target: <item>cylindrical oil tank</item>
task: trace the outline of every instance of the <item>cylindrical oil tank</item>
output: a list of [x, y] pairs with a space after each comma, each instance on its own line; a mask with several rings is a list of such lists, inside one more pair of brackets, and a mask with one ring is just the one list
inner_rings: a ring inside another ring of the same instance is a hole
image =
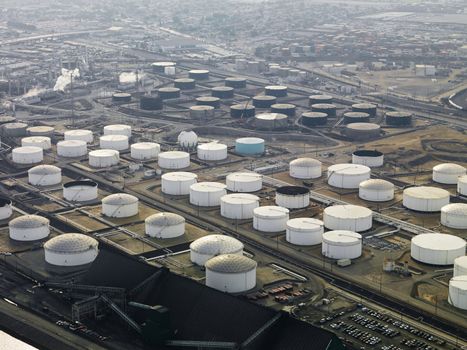
[[15, 117], [11, 116], [1, 115], [0, 118], [0, 126], [8, 123], [12, 123], [16, 122], [17, 119]]
[[196, 85], [196, 83], [194, 79], [186, 78], [182, 78], [174, 80], [174, 87], [178, 88], [181, 90], [190, 90], [195, 89]]
[[318, 112], [303, 112], [301, 116], [301, 121], [304, 126], [312, 127], [317, 126], [321, 126], [326, 125], [327, 121], [327, 115], [326, 113]]
[[112, 96], [112, 100], [113, 102], [122, 103], [127, 103], [131, 102], [131, 94], [123, 92], [114, 92]]
[[467, 175], [463, 175], [465, 176], [461, 176], [458, 178], [457, 187], [457, 191], [460, 195], [465, 196], [467, 196]]
[[353, 140], [365, 140], [374, 139], [380, 137], [381, 129], [379, 125], [374, 123], [351, 123], [346, 126], [344, 131], [346, 136]]
[[197, 155], [200, 160], [213, 161], [223, 160], [227, 158], [227, 147], [225, 144], [213, 142], [202, 144], [197, 146]]
[[155, 62], [151, 64], [151, 67], [154, 73], [159, 73], [164, 74], [165, 72], [165, 68], [168, 67], [175, 67], [177, 63], [173, 62]]
[[221, 183], [215, 182], [201, 182], [190, 185], [190, 203], [194, 205], [206, 207], [219, 206], [221, 197], [226, 195], [226, 185]]
[[88, 143], [92, 143], [94, 140], [93, 134], [91, 130], [84, 130], [78, 129], [76, 130], [69, 130], [64, 132], [64, 140], [69, 141], [73, 140], [84, 141]]
[[256, 273], [257, 263], [253, 260], [245, 256], [230, 254], [225, 254], [223, 255], [219, 255], [207, 261], [205, 265], [206, 273], [206, 286], [210, 287], [225, 293], [238, 293], [245, 292], [252, 289], [256, 286]]
[[13, 212], [12, 207], [12, 201], [9, 199], [0, 197], [0, 220], [3, 220], [7, 219], [11, 216]]
[[292, 104], [288, 104], [282, 103], [284, 104], [273, 104], [271, 107], [271, 112], [274, 113], [280, 113], [285, 115], [289, 117], [290, 118], [294, 117], [296, 112], [296, 106]]
[[219, 108], [220, 106], [220, 100], [218, 97], [206, 96], [200, 96], [202, 97], [197, 97], [196, 100], [197, 105], [204, 105], [211, 106], [215, 108]]
[[312, 95], [310, 96], [309, 97], [309, 105], [311, 106], [315, 104], [332, 104], [333, 101], [333, 97], [329, 95]]
[[384, 155], [382, 152], [375, 150], [357, 150], [352, 153], [352, 163], [354, 164], [358, 164], [367, 166], [371, 168], [374, 167], [379, 167], [383, 166], [384, 162]]
[[337, 116], [336, 115], [337, 107], [333, 104], [324, 103], [320, 103], [311, 105], [312, 112], [318, 112], [325, 113], [328, 117], [332, 118]]
[[467, 203], [453, 203], [445, 205], [441, 209], [441, 224], [448, 227], [456, 229], [467, 229]]
[[104, 135], [122, 135], [126, 136], [130, 138], [132, 133], [132, 129], [130, 125], [118, 124], [114, 124], [112, 125], [108, 125], [103, 128], [103, 131]]
[[434, 233], [428, 233], [424, 234], [415, 235], [411, 240], [411, 256], [414, 260], [431, 265], [452, 265], [455, 259], [465, 255], [466, 242], [463, 238], [448, 234]]
[[299, 158], [294, 160], [289, 163], [289, 173], [291, 177], [299, 179], [313, 179], [321, 177], [322, 173], [322, 163], [318, 160], [311, 158]]
[[262, 206], [254, 209], [253, 224], [254, 229], [263, 232], [278, 232], [286, 230], [286, 224], [289, 219], [289, 209], [283, 207], [277, 206]]
[[44, 245], [45, 261], [50, 264], [58, 266], [78, 266], [88, 264], [94, 261], [98, 254], [98, 241], [92, 237], [77, 233], [65, 233], [48, 240]]
[[369, 201], [380, 202], [392, 200], [394, 197], [394, 184], [388, 181], [381, 179], [371, 179], [364, 181], [359, 184], [359, 198]]
[[186, 168], [190, 166], [190, 154], [186, 152], [178, 151], [168, 151], [159, 153], [158, 158], [158, 163], [159, 167], [167, 169], [181, 169]]
[[67, 157], [80, 157], [86, 155], [88, 151], [87, 149], [87, 145], [86, 141], [76, 140], [65, 140], [63, 141], [59, 141], [57, 144], [57, 154], [58, 156]]
[[104, 197], [102, 200], [102, 214], [108, 217], [120, 218], [124, 218], [133, 216], [138, 214], [138, 203], [139, 201], [137, 197], [124, 193], [117, 193]]
[[357, 232], [368, 231], [372, 226], [372, 211], [366, 207], [354, 205], [333, 205], [335, 206], [330, 206], [324, 209], [323, 216], [324, 225], [331, 230], [348, 230]]
[[189, 172], [170, 172], [162, 175], [161, 180], [161, 189], [163, 193], [171, 195], [188, 195], [190, 192], [190, 185], [197, 183], [198, 176], [196, 174]]
[[296, 218], [288, 220], [286, 224], [286, 240], [290, 243], [296, 245], [301, 245], [305, 246], [310, 245], [314, 245], [322, 243], [322, 235], [324, 232], [324, 225], [322, 221], [317, 219], [311, 218], [304, 217], [300, 218]]
[[27, 132], [28, 124], [19, 122], [15, 122], [11, 123], [8, 123], [1, 126], [2, 130], [2, 134], [5, 136], [12, 137], [22, 137], [27, 135]]
[[216, 86], [211, 89], [211, 93], [213, 97], [216, 97], [222, 99], [226, 99], [233, 98], [234, 96], [234, 88], [226, 86]]
[[256, 128], [263, 130], [270, 130], [283, 129], [288, 126], [288, 119], [287, 115], [280, 113], [260, 113], [255, 116], [255, 124]]
[[145, 220], [145, 231], [146, 235], [156, 238], [164, 239], [173, 238], [181, 236], [185, 233], [185, 219], [183, 216], [173, 213], [166, 212], [162, 212], [148, 216]]
[[282, 186], [276, 190], [275, 199], [275, 203], [279, 206], [284, 207], [290, 209], [304, 208], [309, 205], [310, 197], [310, 192], [308, 188], [299, 186]]
[[181, 131], [177, 138], [177, 141], [179, 145], [182, 149], [193, 149], [197, 146], [198, 142], [198, 137], [197, 135], [194, 131], [190, 130], [192, 131], [183, 130], [185, 131]]
[[370, 117], [375, 117], [376, 115], [377, 106], [369, 103], [358, 103], [352, 105], [352, 111], [355, 112], [361, 112], [369, 114]]
[[220, 200], [221, 210], [221, 215], [226, 218], [233, 219], [244, 220], [253, 218], [253, 212], [255, 208], [259, 207], [259, 198], [258, 196], [246, 193], [235, 193], [222, 196]]
[[162, 110], [163, 108], [163, 100], [158, 96], [148, 95], [144, 95], [140, 97], [140, 108], [144, 110]]
[[128, 149], [129, 145], [129, 140], [127, 136], [123, 135], [104, 135], [100, 137], [99, 141], [101, 149], [108, 149], [120, 151]]
[[433, 172], [432, 177], [433, 181], [438, 183], [445, 184], [458, 184], [458, 178], [462, 176], [466, 175], [466, 168], [458, 164], [452, 163], [442, 163], [444, 164], [439, 164], [433, 167]]
[[62, 177], [60, 168], [52, 165], [40, 165], [33, 167], [28, 170], [28, 182], [33, 185], [44, 186], [48, 186], [55, 185], [61, 183]]
[[248, 81], [244, 78], [238, 77], [227, 77], [225, 80], [225, 86], [231, 87], [234, 88], [245, 88], [246, 86], [246, 81]]
[[98, 185], [96, 182], [89, 180], [80, 180], [76, 181], [72, 181], [68, 182], [63, 185], [63, 197], [67, 200], [73, 202], [84, 202], [93, 200], [97, 199], [98, 195]]
[[262, 189], [262, 175], [252, 172], [238, 172], [227, 175], [226, 180], [227, 190], [234, 192], [254, 192], [258, 191]]
[[255, 116], [255, 106], [251, 104], [235, 104], [237, 105], [232, 105], [230, 108], [230, 114], [232, 118], [250, 118]]
[[454, 259], [454, 264], [453, 275], [454, 277], [458, 276], [467, 275], [467, 256], [465, 255]]
[[96, 150], [89, 152], [89, 165], [93, 167], [100, 168], [110, 167], [119, 163], [120, 159], [119, 155], [119, 151], [107, 149], [104, 150], [102, 149], [100, 150]]
[[43, 239], [47, 237], [50, 232], [49, 223], [49, 219], [36, 215], [24, 215], [14, 219], [9, 222], [9, 237], [14, 240], [19, 241], [34, 241]]
[[209, 79], [209, 70], [197, 69], [193, 70], [190, 70], [189, 73], [189, 78], [196, 80], [205, 80]]
[[369, 167], [362, 165], [356, 164], [342, 163], [330, 166], [327, 170], [327, 174], [328, 184], [335, 187], [349, 189], [355, 189], [359, 188], [359, 184], [363, 181], [370, 179], [371, 171]]
[[255, 137], [246, 137], [242, 138], [236, 139], [235, 146], [235, 153], [242, 155], [262, 155], [265, 150], [265, 143], [264, 139], [259, 138]]
[[180, 89], [176, 87], [164, 87], [158, 89], [158, 95], [162, 100], [169, 99], [175, 99], [180, 97]]
[[54, 127], [48, 126], [35, 126], [27, 128], [27, 134], [31, 136], [44, 136], [49, 137], [53, 136], [55, 130]]
[[253, 105], [257, 108], [269, 108], [274, 104], [276, 103], [277, 99], [275, 96], [265, 95], [259, 95], [253, 97]]
[[26, 147], [20, 147], [12, 149], [12, 159], [14, 163], [23, 165], [30, 164], [35, 164], [41, 162], [43, 159], [43, 149], [39, 147], [31, 146]]
[[461, 276], [457, 276], [452, 278], [449, 282], [449, 291], [448, 302], [455, 307], [463, 310], [467, 310], [467, 275], [463, 275]]
[[265, 89], [265, 95], [279, 97], [283, 97], [287, 96], [287, 92], [288, 92], [287, 86], [277, 85], [272, 85], [270, 86], [266, 86]]
[[213, 118], [215, 114], [215, 107], [207, 105], [198, 105], [194, 106], [190, 106], [190, 118], [195, 119], [204, 120]]
[[406, 126], [411, 124], [412, 122], [412, 114], [408, 112], [389, 111], [391, 112], [386, 112], [385, 116], [387, 125], [396, 126]]
[[370, 116], [368, 113], [360, 112], [345, 112], [343, 115], [345, 124], [356, 123], [366, 123], [370, 121]]
[[407, 208], [415, 211], [426, 212], [436, 212], [440, 211], [443, 206], [449, 204], [450, 198], [450, 193], [443, 189], [434, 187], [424, 186], [414, 187], [406, 188], [403, 192], [403, 206]]
[[31, 147], [29, 146], [35, 147], [39, 147], [43, 149], [43, 150], [47, 150], [51, 148], [51, 141], [50, 137], [40, 136], [29, 136], [31, 137], [26, 137], [21, 139], [21, 143], [22, 147]]
[[360, 257], [362, 253], [362, 236], [356, 232], [345, 230], [335, 230], [333, 231], [329, 231], [324, 233], [322, 237], [322, 254], [326, 257], [334, 259], [354, 259]]
[[160, 146], [158, 143], [150, 142], [141, 142], [139, 143], [135, 143], [131, 145], [131, 157], [134, 159], [140, 160], [144, 160], [153, 159], [157, 157], [160, 152]]
[[233, 237], [217, 234], [212, 234], [197, 239], [190, 244], [190, 260], [194, 263], [200, 266], [204, 266], [206, 262], [216, 256], [226, 254], [233, 254], [242, 256], [244, 247], [243, 243]]

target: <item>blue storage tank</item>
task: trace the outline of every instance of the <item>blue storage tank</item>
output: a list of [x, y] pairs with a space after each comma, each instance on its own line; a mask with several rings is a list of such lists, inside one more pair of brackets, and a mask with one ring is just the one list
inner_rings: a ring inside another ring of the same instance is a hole
[[235, 147], [235, 151], [237, 154], [250, 155], [260, 155], [264, 153], [265, 149], [265, 142], [263, 139], [254, 137], [246, 137], [244, 138], [240, 138], [236, 140]]

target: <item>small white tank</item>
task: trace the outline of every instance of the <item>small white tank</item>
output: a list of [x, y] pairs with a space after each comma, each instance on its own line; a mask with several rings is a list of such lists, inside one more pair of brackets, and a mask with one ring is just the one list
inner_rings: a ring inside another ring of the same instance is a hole
[[346, 230], [358, 232], [369, 230], [372, 226], [372, 211], [365, 207], [354, 205], [333, 205], [335, 206], [330, 206], [324, 209], [323, 216], [324, 225], [331, 230]]
[[356, 232], [344, 230], [336, 230], [334, 231], [328, 231], [323, 234], [322, 239], [322, 254], [328, 258], [337, 259], [354, 259], [360, 257], [362, 253], [362, 236]]
[[318, 160], [311, 158], [299, 158], [294, 160], [289, 163], [289, 168], [290, 176], [294, 178], [301, 179], [313, 179], [321, 177], [322, 173], [322, 163]]
[[163, 212], [151, 215], [145, 219], [145, 232], [147, 236], [164, 239], [179, 237], [185, 233], [185, 218], [177, 214]]
[[42, 186], [49, 186], [59, 184], [62, 180], [61, 169], [55, 166], [51, 165], [40, 165], [33, 167], [28, 170], [28, 181], [31, 185]]
[[31, 146], [26, 147], [20, 147], [12, 149], [12, 159], [14, 163], [24, 165], [40, 163], [43, 159], [43, 149], [39, 147]]
[[5, 220], [12, 216], [13, 211], [12, 208], [12, 201], [9, 199], [0, 197], [0, 220]]
[[244, 193], [254, 192], [258, 191], [262, 189], [262, 175], [252, 172], [238, 172], [236, 173], [232, 173], [226, 176], [226, 180], [227, 190], [234, 192], [246, 192]]
[[454, 264], [453, 275], [454, 277], [458, 276], [467, 275], [467, 256], [465, 255], [460, 257], [459, 257], [454, 260]]
[[89, 165], [93, 167], [100, 168], [104, 168], [119, 164], [119, 160], [120, 162], [119, 151], [107, 149], [102, 149], [100, 150], [96, 150], [89, 152]]
[[394, 197], [394, 190], [395, 186], [390, 182], [385, 180], [379, 179], [371, 179], [364, 181], [359, 184], [359, 198], [369, 201], [380, 202], [392, 200]]
[[441, 209], [441, 224], [448, 227], [456, 229], [467, 229], [467, 204], [463, 203], [454, 203], [445, 205]]
[[233, 237], [217, 234], [208, 235], [195, 240], [190, 245], [190, 260], [194, 263], [203, 267], [208, 260], [216, 256], [224, 254], [230, 254], [243, 255], [244, 244]]
[[403, 192], [403, 206], [409, 209], [422, 212], [435, 212], [440, 211], [443, 206], [449, 204], [450, 198], [450, 193], [443, 189], [435, 187], [425, 186], [414, 187], [406, 188]]
[[160, 152], [160, 146], [158, 143], [150, 142], [141, 142], [139, 143], [135, 143], [131, 145], [131, 157], [134, 159], [140, 160], [144, 160], [153, 159], [157, 157]]
[[458, 178], [457, 187], [457, 191], [460, 195], [467, 196], [467, 175], [465, 175]]
[[190, 154], [186, 152], [178, 151], [168, 151], [159, 153], [158, 158], [158, 163], [159, 167], [167, 169], [181, 169], [186, 168], [190, 166]]
[[259, 207], [259, 197], [255, 195], [244, 193], [235, 193], [222, 196], [220, 200], [221, 210], [221, 215], [226, 218], [242, 220], [249, 219], [253, 218], [253, 213], [255, 208]]
[[33, 136], [52, 136], [55, 130], [53, 127], [47, 126], [34, 126], [32, 127], [28, 127], [27, 130], [28, 135]]
[[99, 140], [101, 149], [109, 149], [119, 151], [125, 150], [129, 148], [129, 140], [127, 136], [123, 135], [103, 135], [105, 136], [101, 136]]
[[186, 149], [193, 149], [197, 146], [198, 142], [198, 138], [197, 134], [193, 131], [182, 131], [178, 136], [177, 140], [181, 148]]
[[98, 241], [92, 237], [77, 233], [65, 233], [48, 240], [44, 245], [45, 261], [50, 264], [58, 266], [76, 266], [88, 264], [94, 261], [98, 254]]
[[104, 130], [104, 135], [122, 135], [126, 136], [130, 138], [132, 134], [132, 130], [131, 126], [127, 125], [120, 124], [117, 124], [113, 125], [108, 125], [104, 127], [103, 132]]
[[194, 205], [201, 206], [211, 207], [220, 205], [220, 200], [222, 196], [226, 195], [226, 185], [221, 183], [215, 182], [201, 182], [190, 185], [190, 203]]
[[457, 276], [452, 278], [449, 282], [449, 291], [448, 302], [455, 307], [463, 310], [467, 310], [467, 275], [462, 276]]
[[303, 245], [303, 246], [320, 244], [322, 241], [322, 235], [324, 232], [324, 224], [321, 220], [310, 218], [303, 217], [301, 218], [296, 218], [288, 220], [286, 224], [286, 240], [290, 243], [296, 245]]
[[73, 140], [84, 141], [87, 143], [93, 143], [94, 139], [93, 134], [91, 130], [78, 129], [76, 130], [69, 130], [64, 132], [64, 140], [69, 141]]
[[352, 189], [358, 188], [360, 183], [363, 181], [370, 179], [371, 173], [371, 169], [366, 166], [358, 164], [348, 164], [345, 163], [341, 164], [336, 164], [329, 167], [327, 171], [328, 184], [337, 188]]
[[286, 230], [286, 224], [289, 219], [289, 209], [283, 207], [275, 206], [262, 206], [254, 209], [253, 224], [254, 229], [263, 232], [280, 232]]
[[190, 192], [190, 186], [196, 183], [198, 177], [196, 174], [189, 172], [168, 172], [170, 173], [163, 174], [161, 178], [161, 189], [163, 193], [171, 195], [188, 195]]
[[84, 202], [93, 200], [97, 199], [98, 195], [98, 186], [96, 182], [89, 180], [82, 180], [78, 181], [72, 181], [68, 182], [63, 185], [63, 197], [67, 200], [73, 202]]
[[115, 193], [117, 194], [112, 194], [102, 199], [102, 214], [108, 217], [120, 218], [124, 218], [133, 216], [138, 214], [138, 203], [139, 201], [137, 197], [124, 193]]
[[21, 143], [22, 147], [31, 147], [29, 146], [35, 147], [39, 147], [43, 149], [43, 150], [47, 150], [51, 148], [51, 141], [50, 137], [42, 136], [32, 136], [28, 137], [22, 138]]
[[24, 215], [14, 219], [9, 222], [9, 237], [14, 240], [21, 241], [32, 241], [39, 240], [45, 238], [49, 235], [50, 231], [49, 224], [49, 220], [43, 217], [35, 215]]
[[57, 154], [58, 156], [67, 157], [81, 157], [86, 155], [87, 153], [87, 145], [86, 141], [80, 140], [65, 140], [57, 143]]
[[213, 161], [223, 160], [227, 158], [227, 147], [225, 144], [213, 142], [202, 144], [197, 146], [197, 155], [200, 160]]
[[466, 175], [466, 168], [460, 165], [453, 163], [442, 163], [444, 164], [439, 164], [433, 167], [433, 172], [432, 177], [434, 182], [445, 184], [458, 184], [458, 178], [462, 176]]

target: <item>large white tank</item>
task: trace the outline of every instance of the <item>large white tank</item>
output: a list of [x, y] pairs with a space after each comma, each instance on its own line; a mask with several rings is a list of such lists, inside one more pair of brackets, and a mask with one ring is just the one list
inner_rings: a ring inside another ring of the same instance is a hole
[[31, 147], [29, 146], [35, 147], [39, 147], [43, 149], [43, 150], [47, 150], [51, 148], [51, 141], [50, 137], [42, 136], [29, 136], [31, 137], [26, 137], [21, 139], [21, 146], [24, 147]]
[[96, 182], [89, 180], [82, 180], [78, 181], [72, 181], [68, 182], [63, 185], [63, 197], [67, 200], [73, 202], [82, 202], [89, 201], [97, 199], [98, 195], [98, 186]]
[[190, 203], [194, 205], [211, 207], [212, 206], [219, 206], [221, 197], [226, 195], [226, 185], [221, 183], [215, 182], [201, 182], [190, 185]]
[[103, 128], [104, 135], [122, 135], [126, 136], [130, 138], [132, 134], [132, 130], [131, 126], [122, 124], [116, 124], [112, 125], [108, 125]]
[[328, 258], [337, 259], [354, 259], [360, 257], [362, 253], [362, 236], [356, 232], [345, 230], [336, 230], [334, 231], [329, 231], [324, 233], [322, 237], [322, 254]]
[[133, 216], [138, 214], [138, 198], [132, 195], [124, 193], [115, 193], [117, 194], [112, 194], [102, 199], [102, 214], [108, 217], [122, 218], [129, 217]]
[[324, 226], [331, 230], [346, 230], [358, 232], [369, 230], [372, 226], [372, 211], [365, 207], [354, 205], [333, 205], [335, 206], [330, 206], [324, 209], [323, 214]]
[[12, 149], [12, 159], [14, 163], [19, 164], [23, 164], [23, 165], [40, 163], [43, 159], [43, 149], [39, 147], [31, 146], [26, 147], [20, 147]]
[[253, 224], [254, 229], [263, 232], [278, 232], [286, 230], [286, 224], [289, 219], [289, 209], [283, 207], [277, 206], [262, 206], [254, 209]]
[[299, 158], [294, 160], [289, 163], [289, 172], [291, 177], [299, 179], [310, 179], [319, 178], [322, 174], [322, 163], [318, 160], [311, 158]]
[[134, 159], [140, 160], [144, 160], [153, 159], [157, 157], [160, 152], [160, 146], [158, 143], [150, 142], [141, 142], [139, 143], [135, 143], [131, 145], [131, 157]]
[[415, 236], [411, 239], [411, 256], [413, 259], [423, 263], [434, 265], [452, 265], [455, 259], [466, 254], [465, 253], [466, 243], [464, 239], [453, 235], [437, 233], [428, 233]]
[[58, 266], [77, 266], [87, 264], [93, 262], [97, 256], [99, 251], [98, 248], [98, 241], [92, 237], [77, 233], [65, 233], [48, 240], [44, 245], [45, 259], [47, 263]]
[[28, 135], [35, 136], [52, 136], [55, 130], [54, 127], [48, 126], [35, 126], [27, 128], [27, 131]]
[[467, 204], [463, 203], [454, 203], [445, 205], [441, 209], [441, 224], [448, 227], [456, 229], [467, 229]]
[[155, 214], [151, 215], [145, 219], [145, 231], [146, 235], [152, 237], [165, 239], [179, 237], [185, 233], [185, 218], [180, 215], [172, 213], [166, 212], [162, 212]]
[[359, 198], [369, 201], [380, 202], [392, 200], [394, 197], [394, 190], [395, 186], [390, 182], [385, 180], [379, 179], [371, 179], [364, 181], [359, 184]]
[[231, 219], [237, 219], [241, 220], [253, 218], [253, 212], [255, 208], [259, 207], [259, 198], [258, 196], [246, 193], [235, 193], [222, 196], [220, 200], [221, 210], [221, 216]]
[[107, 149], [102, 149], [100, 150], [96, 150], [89, 152], [89, 165], [98, 168], [103, 168], [112, 166], [118, 164], [120, 160], [119, 151]]
[[232, 254], [223, 254], [215, 257], [207, 261], [205, 265], [206, 271], [206, 286], [216, 289], [223, 292], [232, 293], [238, 293], [247, 291], [253, 289], [256, 285], [256, 273], [257, 263], [253, 260], [245, 256]]
[[197, 183], [198, 176], [196, 174], [189, 172], [168, 172], [170, 173], [163, 174], [161, 178], [161, 189], [163, 193], [171, 195], [186, 195], [190, 194], [190, 186]]
[[303, 217], [301, 218], [296, 218], [288, 220], [286, 224], [286, 240], [290, 243], [296, 245], [314, 245], [322, 243], [322, 235], [324, 232], [324, 224], [321, 220], [310, 218]]
[[33, 167], [28, 170], [28, 182], [33, 185], [44, 186], [48, 186], [55, 185], [61, 183], [62, 179], [61, 170], [60, 168], [52, 165], [39, 165], [34, 167]]
[[57, 154], [58, 156], [67, 157], [79, 157], [83, 156], [87, 154], [87, 145], [86, 141], [78, 140], [65, 140], [57, 143]]
[[110, 149], [120, 151], [125, 150], [129, 148], [129, 140], [127, 136], [123, 135], [104, 135], [99, 138], [100, 145], [101, 149]]
[[467, 275], [467, 256], [465, 255], [460, 257], [459, 257], [454, 260], [454, 264], [453, 275], [454, 277], [463, 275]]
[[433, 167], [433, 172], [432, 177], [433, 181], [438, 183], [445, 184], [458, 184], [458, 178], [462, 176], [466, 175], [466, 168], [460, 165], [453, 163], [442, 163], [444, 164], [439, 164]]
[[92, 143], [94, 140], [93, 134], [91, 130], [77, 129], [75, 130], [69, 130], [64, 132], [64, 140], [68, 141], [73, 140], [84, 141], [87, 143]]
[[424, 186], [414, 187], [406, 188], [403, 192], [403, 206], [409, 209], [422, 212], [435, 212], [440, 211], [443, 206], [449, 204], [450, 198], [450, 193], [443, 189], [434, 187]]
[[204, 160], [211, 161], [215, 161], [222, 160], [227, 158], [227, 147], [225, 144], [213, 142], [202, 144], [197, 146], [197, 155], [199, 159]]
[[258, 191], [262, 189], [262, 175], [252, 172], [238, 172], [236, 173], [232, 173], [226, 176], [226, 180], [227, 190], [234, 192], [254, 192]]
[[190, 243], [190, 260], [194, 263], [203, 267], [208, 260], [216, 256], [224, 254], [233, 254], [242, 256], [244, 247], [243, 243], [233, 237], [215, 234], [202, 237]]
[[308, 188], [299, 186], [282, 186], [276, 190], [275, 203], [279, 206], [284, 207], [290, 209], [304, 208], [309, 205], [310, 197], [310, 192]]
[[186, 149], [193, 149], [197, 146], [198, 142], [198, 138], [197, 134], [193, 131], [182, 131], [178, 136], [177, 141], [181, 148]]
[[49, 235], [50, 231], [49, 224], [49, 220], [43, 217], [35, 215], [24, 215], [14, 219], [9, 222], [9, 237], [14, 240], [21, 241], [32, 241], [39, 240], [45, 238]]
[[467, 196], [467, 175], [465, 175], [458, 178], [457, 187], [457, 191], [460, 195]]
[[168, 151], [159, 153], [158, 158], [158, 164], [161, 168], [170, 169], [181, 169], [186, 168], [190, 166], [190, 154], [186, 152], [178, 151]]
[[0, 197], [0, 220], [3, 220], [7, 219], [11, 216], [13, 212], [12, 207], [12, 201], [9, 199]]
[[457, 276], [450, 279], [449, 286], [449, 291], [448, 302], [455, 307], [463, 310], [467, 310], [467, 274], [462, 276]]
[[342, 163], [333, 165], [328, 168], [327, 173], [328, 184], [335, 187], [347, 189], [354, 189], [358, 188], [360, 183], [363, 181], [370, 179], [371, 171], [369, 167], [363, 165], [357, 164]]
[[379, 167], [383, 166], [384, 162], [384, 157], [383, 153], [375, 150], [358, 150], [352, 153], [352, 163], [354, 164], [358, 164], [367, 166], [371, 168], [374, 167]]

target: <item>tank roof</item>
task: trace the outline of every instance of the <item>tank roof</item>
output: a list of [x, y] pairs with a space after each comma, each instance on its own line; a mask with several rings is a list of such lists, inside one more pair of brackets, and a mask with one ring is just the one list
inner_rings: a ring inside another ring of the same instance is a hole
[[243, 243], [236, 239], [232, 237], [224, 235], [216, 234], [205, 236], [193, 241], [190, 245], [190, 249], [201, 254], [208, 255], [217, 255], [231, 253], [236, 253], [242, 251], [244, 247]]
[[25, 215], [12, 219], [9, 223], [9, 227], [12, 228], [12, 227], [22, 229], [38, 228], [46, 225], [48, 226], [49, 225], [49, 221], [47, 218], [36, 215]]
[[180, 215], [174, 213], [166, 212], [163, 212], [155, 214], [149, 216], [145, 219], [145, 223], [150, 225], [159, 226], [171, 226], [180, 224], [185, 222], [185, 218]]
[[33, 167], [28, 170], [28, 174], [41, 175], [46, 175], [57, 174], [61, 173], [61, 169], [59, 167], [52, 165], [48, 165], [44, 164], [42, 165], [38, 165]]
[[98, 245], [98, 241], [92, 237], [77, 233], [66, 233], [55, 237], [47, 241], [44, 245], [45, 249], [59, 253], [78, 253], [87, 251], [91, 249], [97, 249]]
[[234, 254], [223, 254], [210, 259], [205, 263], [205, 268], [209, 270], [221, 273], [238, 273], [251, 271], [257, 267], [256, 261], [245, 256]]
[[103, 198], [102, 200], [102, 204], [111, 205], [125, 205], [132, 204], [136, 202], [138, 202], [138, 198], [132, 195], [124, 193], [115, 193], [117, 194], [112, 194]]
[[420, 248], [424, 248], [429, 250], [438, 251], [443, 251], [448, 250], [459, 249], [466, 246], [466, 242], [463, 238], [448, 234], [436, 233], [428, 233], [424, 234], [420, 234], [412, 238], [411, 242]]
[[403, 192], [404, 195], [409, 195], [409, 196], [421, 199], [437, 199], [441, 198], [450, 197], [450, 193], [446, 190], [440, 188], [428, 186], [415, 186], [417, 187], [412, 187], [406, 188]]

